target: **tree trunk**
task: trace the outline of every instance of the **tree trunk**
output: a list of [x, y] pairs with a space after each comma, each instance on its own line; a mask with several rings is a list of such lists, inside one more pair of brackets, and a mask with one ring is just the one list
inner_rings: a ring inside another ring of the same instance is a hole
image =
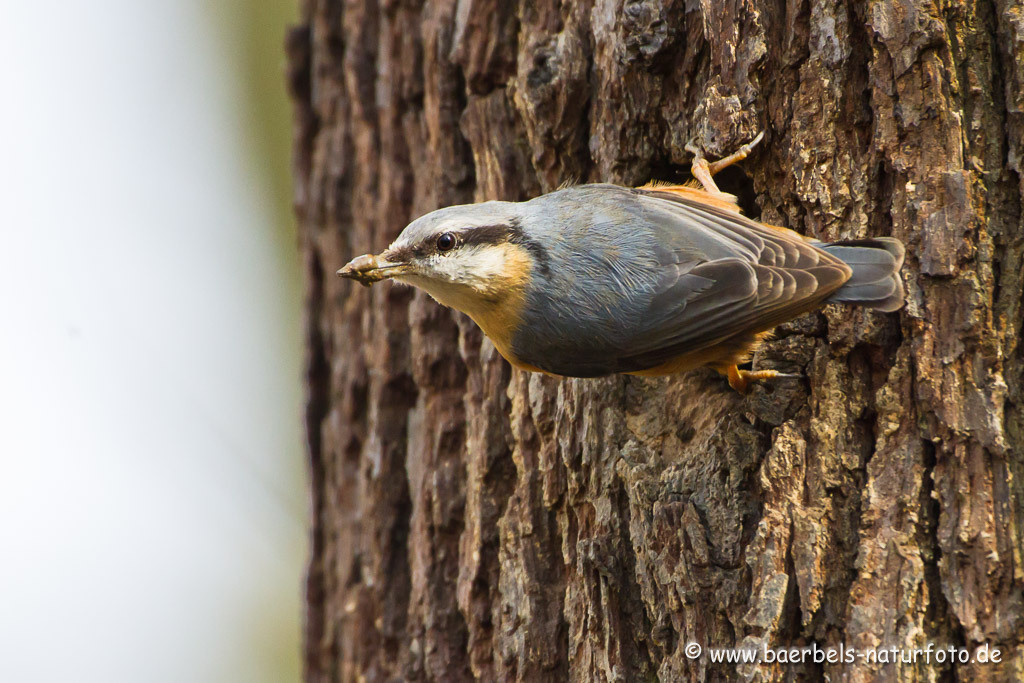
[[[1017, 0], [876, 0], [840, 9], [827, 2], [739, 0], [305, 0], [304, 21], [289, 37], [290, 79], [296, 106], [296, 198], [307, 277], [308, 411], [313, 520], [305, 652], [307, 680], [628, 680], [817, 679], [1008, 680], [1024, 676], [1024, 360], [1020, 342], [1023, 244], [1021, 160], [1024, 156], [1024, 14]], [[416, 291], [386, 283], [366, 290], [333, 274], [354, 255], [383, 249], [413, 217], [446, 205], [496, 199], [523, 200], [575, 180], [631, 184], [688, 178], [690, 139], [712, 157], [729, 153], [763, 129], [766, 139], [751, 158], [721, 176], [722, 189], [737, 193], [747, 214], [825, 240], [894, 234], [907, 245], [907, 306], [896, 315], [832, 306], [781, 327], [754, 364], [806, 375], [740, 396], [709, 370], [664, 378], [561, 379], [511, 370], [471, 322]], [[812, 646], [851, 648], [947, 649], [896, 664], [870, 661], [741, 664], [712, 662], [710, 647]], [[1000, 663], [951, 662], [948, 647], [976, 648], [1000, 649]]]

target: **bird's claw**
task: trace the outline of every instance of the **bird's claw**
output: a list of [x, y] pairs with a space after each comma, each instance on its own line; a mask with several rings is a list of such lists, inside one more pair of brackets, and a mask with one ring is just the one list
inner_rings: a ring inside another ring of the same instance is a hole
[[692, 139], [684, 145], [684, 150], [694, 155], [695, 161], [704, 158], [702, 149], [698, 147]]
[[804, 375], [793, 373], [777, 373], [769, 379], [803, 379]]
[[764, 136], [764, 132], [762, 130], [754, 139], [742, 146], [735, 152], [718, 160], [709, 163], [709, 170], [712, 175], [734, 164], [747, 158], [753, 149], [760, 143]]
[[691, 173], [700, 183], [706, 192], [721, 193], [713, 179], [714, 175], [729, 166], [745, 159], [753, 149], [763, 138], [765, 132], [761, 131], [755, 138], [730, 155], [713, 162], [708, 161], [704, 158], [702, 150], [696, 146], [692, 140], [685, 143], [685, 149], [695, 156], [691, 164]]
[[727, 367], [721, 367], [717, 368], [721, 373], [727, 376], [730, 386], [741, 394], [746, 394], [751, 383], [757, 381], [784, 379], [803, 379], [803, 376], [799, 374], [783, 373], [773, 370], [763, 370], [753, 371], [740, 369], [734, 365]]

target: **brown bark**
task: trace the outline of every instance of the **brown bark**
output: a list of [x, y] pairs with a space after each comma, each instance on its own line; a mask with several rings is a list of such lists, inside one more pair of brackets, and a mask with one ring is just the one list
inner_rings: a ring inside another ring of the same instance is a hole
[[[307, 680], [558, 680], [872, 678], [1008, 680], [1024, 676], [1024, 356], [1021, 345], [1024, 121], [1024, 12], [1016, 0], [875, 0], [839, 8], [824, 2], [738, 0], [305, 0], [304, 21], [288, 39], [296, 112], [296, 195], [308, 281], [309, 431], [313, 505], [313, 548], [308, 580]], [[574, 179], [629, 184], [686, 178], [691, 137], [712, 156], [730, 152], [761, 130], [767, 135], [760, 150], [720, 182], [755, 216], [824, 239], [894, 234], [907, 244], [908, 305], [895, 316], [833, 306], [782, 327], [755, 363], [805, 374], [807, 380], [760, 387], [744, 398], [707, 370], [663, 379], [564, 380], [512, 371], [468, 319], [409, 289], [383, 284], [367, 290], [333, 275], [350, 257], [385, 247], [409, 220], [439, 206], [491, 199], [525, 199]], [[1000, 664], [877, 663], [721, 664], [684, 655], [689, 642], [710, 646], [800, 645], [1001, 648]]]

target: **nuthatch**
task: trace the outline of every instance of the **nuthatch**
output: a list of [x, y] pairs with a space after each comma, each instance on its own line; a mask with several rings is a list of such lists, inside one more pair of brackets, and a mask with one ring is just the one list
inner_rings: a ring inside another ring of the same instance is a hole
[[741, 216], [735, 197], [718, 190], [711, 175], [744, 157], [760, 139], [761, 135], [733, 155], [710, 164], [697, 152], [692, 173], [704, 187], [650, 184], [636, 189], [601, 183], [569, 187], [521, 203], [497, 201], [439, 209], [410, 223], [383, 254], [359, 256], [337, 273], [368, 285], [388, 277], [421, 288], [438, 301], [471, 317], [512, 365], [522, 369], [572, 377], [593, 377], [615, 373], [662, 375], [709, 365], [728, 377], [731, 387], [744, 393], [750, 381], [781, 376], [776, 372], [739, 370], [773, 327], [832, 301], [857, 304], [889, 312], [903, 305], [903, 285], [899, 274], [905, 251], [899, 240], [884, 237], [825, 243]]

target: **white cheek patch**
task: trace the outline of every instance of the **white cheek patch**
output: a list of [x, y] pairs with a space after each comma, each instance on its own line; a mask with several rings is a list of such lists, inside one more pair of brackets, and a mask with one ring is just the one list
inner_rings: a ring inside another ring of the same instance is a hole
[[505, 273], [507, 257], [505, 245], [473, 245], [459, 248], [447, 254], [436, 254], [430, 258], [430, 267], [438, 274], [453, 282], [458, 282], [472, 286], [489, 284], [502, 277]]

